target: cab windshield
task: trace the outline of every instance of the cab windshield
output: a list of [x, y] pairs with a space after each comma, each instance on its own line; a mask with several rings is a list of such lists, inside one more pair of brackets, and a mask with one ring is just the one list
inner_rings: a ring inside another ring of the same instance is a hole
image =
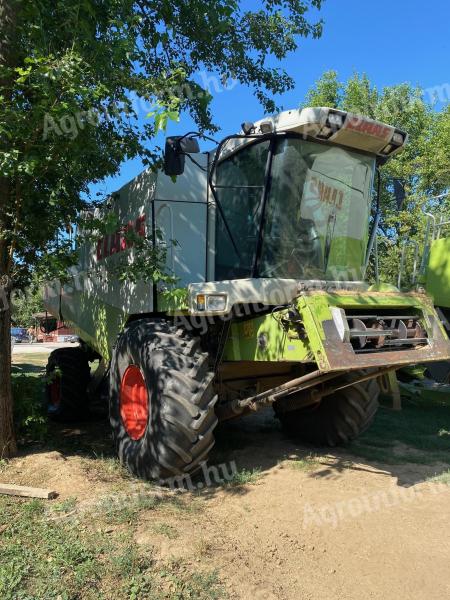
[[218, 211], [216, 222], [216, 280], [252, 277], [269, 277], [303, 279], [358, 280], [362, 278], [367, 243], [371, 200], [371, 186], [375, 163], [374, 157], [338, 147], [291, 137], [280, 137], [248, 146], [218, 164], [216, 178], [216, 191], [226, 222]]

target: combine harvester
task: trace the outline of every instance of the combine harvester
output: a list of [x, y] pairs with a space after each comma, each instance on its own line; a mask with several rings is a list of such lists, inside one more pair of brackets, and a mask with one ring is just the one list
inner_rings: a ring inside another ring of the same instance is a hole
[[[243, 123], [241, 133], [227, 137], [211, 152], [200, 153], [196, 134], [167, 138], [164, 171], [146, 171], [109, 198], [98, 218], [111, 211], [122, 225], [115, 233], [85, 244], [79, 235], [79, 267], [69, 283], [52, 282], [46, 289], [46, 309], [55, 317], [73, 325], [82, 342], [80, 348], [58, 349], [49, 356], [48, 412], [61, 420], [84, 417], [95, 389], [106, 388], [112, 432], [121, 461], [138, 477], [163, 479], [196, 471], [212, 450], [216, 423], [272, 405], [285, 430], [306, 442], [332, 446], [353, 440], [371, 424], [378, 407], [378, 378], [404, 365], [450, 359], [450, 342], [428, 294], [415, 292], [403, 293], [391, 285], [366, 283], [365, 274], [374, 245], [380, 207], [372, 189], [378, 166], [405, 146], [407, 135], [394, 127], [335, 109], [309, 108], [288, 111], [255, 123]], [[116, 264], [126, 256], [130, 264], [137, 260], [137, 250], [126, 240], [129, 229], [156, 244], [167, 243], [167, 271], [174, 274], [185, 293], [169, 298], [163, 286], [146, 281], [120, 281]], [[91, 378], [90, 362], [100, 358], [100, 366]]]
[[[414, 240], [407, 239], [403, 243], [398, 281], [398, 288], [402, 286], [404, 280], [408, 278], [413, 288], [424, 291], [432, 298], [440, 319], [447, 333], [450, 334], [450, 219], [446, 216], [437, 212], [433, 214], [428, 212], [424, 215], [427, 220], [423, 245], [421, 246]], [[440, 361], [426, 365], [420, 372], [438, 383], [448, 386], [450, 382], [450, 361]], [[450, 387], [430, 386], [428, 381], [417, 381], [416, 390], [426, 390], [428, 394], [434, 390], [439, 394], [449, 395]], [[412, 250], [412, 270], [408, 273], [407, 260], [411, 248]], [[449, 194], [442, 195], [427, 199], [428, 204], [445, 197]]]

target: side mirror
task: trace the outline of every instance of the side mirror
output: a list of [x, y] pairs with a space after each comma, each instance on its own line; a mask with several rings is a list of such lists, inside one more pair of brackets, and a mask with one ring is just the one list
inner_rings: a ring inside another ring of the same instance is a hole
[[185, 155], [188, 154], [199, 153], [200, 149], [199, 144], [197, 139], [189, 136], [174, 136], [166, 139], [164, 158], [164, 173], [169, 176], [175, 176], [183, 174], [185, 166]]
[[56, 330], [58, 325], [57, 324], [57, 319], [52, 317], [47, 317], [43, 319], [42, 319], [40, 323], [40, 329], [42, 333], [47, 334], [48, 334]]

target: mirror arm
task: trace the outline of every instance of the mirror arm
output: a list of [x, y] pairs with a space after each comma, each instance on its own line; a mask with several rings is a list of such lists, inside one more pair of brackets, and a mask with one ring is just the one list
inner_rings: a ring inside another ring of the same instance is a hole
[[190, 159], [192, 163], [193, 163], [201, 170], [206, 173], [208, 172], [208, 168], [203, 166], [198, 162], [194, 159], [192, 157], [189, 153], [182, 153], [182, 154]]

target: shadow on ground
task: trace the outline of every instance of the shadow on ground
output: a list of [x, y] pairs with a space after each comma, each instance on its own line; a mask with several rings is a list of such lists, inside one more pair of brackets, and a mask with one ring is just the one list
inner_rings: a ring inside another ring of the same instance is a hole
[[11, 371], [13, 375], [18, 375], [41, 374], [43, 371], [43, 367], [35, 364], [29, 363], [22, 363], [15, 365], [13, 365]]
[[[316, 478], [337, 479], [349, 470], [360, 471], [397, 478], [398, 485], [407, 487], [450, 469], [450, 407], [412, 405], [406, 402], [403, 412], [394, 412], [385, 406], [381, 408], [371, 429], [352, 444], [343, 448], [319, 448], [299, 443], [285, 436], [270, 409], [252, 416], [221, 424], [216, 431], [216, 443], [208, 462], [211, 481], [204, 482], [204, 472], [192, 480], [190, 489], [209, 497], [220, 490], [232, 494], [246, 494], [253, 479], [262, 479], [269, 470], [283, 461], [291, 461], [294, 467], [304, 461], [315, 461], [313, 470], [306, 469], [308, 476]], [[109, 459], [115, 457], [108, 423], [103, 418], [74, 425], [51, 424], [46, 442], [41, 444], [32, 444], [22, 449], [22, 454], [57, 451], [65, 457], [78, 456], [88, 460]], [[212, 466], [219, 470], [218, 482], [223, 471], [227, 476], [234, 470], [235, 474], [229, 483], [217, 483]]]
[[[399, 485], [408, 486], [448, 470], [450, 466], [450, 400], [426, 400], [416, 399], [404, 399], [402, 412], [394, 412], [387, 406], [381, 407], [371, 428], [353, 443], [343, 448], [319, 448], [299, 443], [285, 435], [270, 408], [258, 414], [220, 424], [216, 430], [216, 444], [207, 463], [212, 466], [224, 466], [229, 474], [231, 463], [237, 474], [230, 485], [207, 485], [209, 495], [219, 488], [234, 493], [246, 493], [246, 483], [256, 476], [263, 478], [266, 472], [283, 461], [304, 461], [316, 456], [321, 458], [309, 476], [317, 478], [339, 478], [347, 469], [385, 474], [389, 477], [396, 477]], [[97, 418], [72, 425], [50, 423], [45, 442], [27, 444], [21, 448], [21, 455], [43, 452], [58, 451], [64, 456], [78, 456], [94, 461], [100, 458], [115, 458], [109, 424], [105, 418]], [[43, 367], [25, 362], [14, 365], [14, 375], [29, 374], [35, 377], [43, 372]]]

